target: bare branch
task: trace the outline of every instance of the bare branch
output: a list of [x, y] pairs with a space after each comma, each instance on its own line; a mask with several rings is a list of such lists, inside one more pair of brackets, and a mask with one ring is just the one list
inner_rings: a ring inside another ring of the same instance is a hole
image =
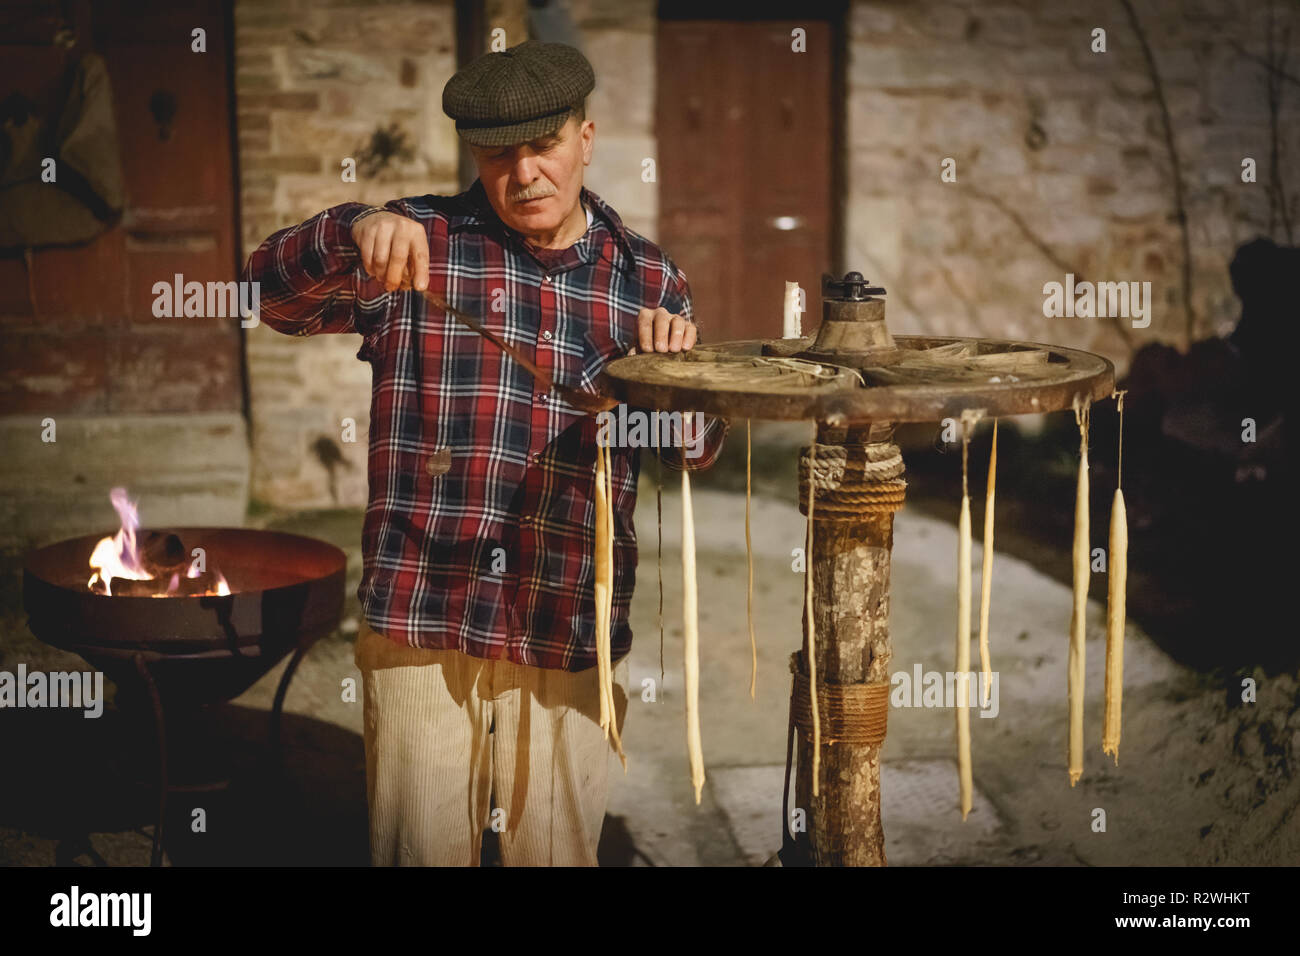
[[1185, 341], [1189, 349], [1193, 341], [1196, 322], [1192, 299], [1192, 275], [1190, 237], [1180, 159], [1175, 142], [1171, 116], [1164, 93], [1160, 75], [1145, 34], [1130, 0], [1120, 0], [1127, 14], [1142, 51], [1153, 86], [1162, 121], [1165, 143], [1171, 164], [1173, 177], [1175, 212], [1180, 231], [1182, 251], [1181, 281], [1186, 318]]
[[1251, 61], [1262, 66], [1272, 74], [1281, 79], [1300, 86], [1300, 78], [1271, 63], [1267, 58], [1256, 55], [1247, 50], [1238, 41], [1229, 41], [1229, 47]]
[[[1086, 281], [1084, 273], [1063, 260], [1053, 248], [1044, 241], [1022, 217], [999, 198], [976, 187], [967, 186], [967, 192], [973, 197], [989, 204], [1008, 218], [1019, 230], [1024, 237], [1057, 269], [1064, 273], [1076, 275], [1076, 281]], [[1131, 351], [1134, 347], [1132, 334], [1118, 316], [1110, 316], [1112, 324]]]

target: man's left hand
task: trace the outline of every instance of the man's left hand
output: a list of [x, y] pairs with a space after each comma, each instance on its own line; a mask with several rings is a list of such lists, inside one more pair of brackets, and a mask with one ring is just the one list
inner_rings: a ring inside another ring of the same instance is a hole
[[[677, 352], [691, 349], [696, 342], [697, 330], [692, 322], [680, 315], [674, 315], [663, 307], [656, 309], [642, 308], [638, 315], [638, 342], [639, 350], [643, 352]], [[633, 348], [629, 354], [635, 354], [638, 349]]]

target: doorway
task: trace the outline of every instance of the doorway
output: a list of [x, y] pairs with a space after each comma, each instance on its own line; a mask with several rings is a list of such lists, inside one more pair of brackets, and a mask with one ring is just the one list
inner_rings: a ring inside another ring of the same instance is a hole
[[[806, 292], [805, 333], [820, 323], [820, 276], [836, 267], [838, 217], [834, 208], [839, 121], [835, 109], [839, 54], [834, 19], [703, 20], [674, 18], [676, 12], [663, 4], [658, 25], [656, 129], [658, 138], [659, 242], [688, 277], [704, 342], [781, 336], [785, 281], [797, 281]], [[799, 52], [795, 29], [805, 30]]]

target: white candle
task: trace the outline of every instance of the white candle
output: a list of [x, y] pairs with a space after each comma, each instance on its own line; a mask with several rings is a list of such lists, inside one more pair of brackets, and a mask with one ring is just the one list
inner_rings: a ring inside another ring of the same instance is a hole
[[688, 758], [696, 805], [700, 804], [705, 777], [702, 751], [699, 706], [698, 596], [696, 572], [696, 554], [689, 470], [683, 469], [681, 474], [683, 605], [684, 667]]
[[1076, 398], [1074, 412], [1080, 431], [1080, 457], [1077, 480], [1074, 542], [1073, 547], [1073, 604], [1068, 655], [1068, 700], [1069, 704], [1068, 773], [1071, 788], [1083, 774], [1083, 739], [1084, 693], [1086, 666], [1086, 609], [1090, 578], [1089, 488], [1088, 457], [1089, 400], [1081, 402]]
[[783, 321], [783, 335], [785, 339], [802, 337], [800, 315], [800, 288], [797, 282], [785, 281], [785, 291]]

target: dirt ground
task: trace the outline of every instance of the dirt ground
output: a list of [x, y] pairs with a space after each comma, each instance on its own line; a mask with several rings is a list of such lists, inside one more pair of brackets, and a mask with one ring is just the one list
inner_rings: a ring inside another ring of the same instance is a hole
[[[1065, 769], [1068, 584], [1042, 571], [1041, 562], [999, 551], [993, 569], [992, 664], [1000, 676], [997, 716], [972, 718], [975, 809], [964, 823], [958, 813], [953, 711], [949, 708], [894, 707], [883, 755], [884, 822], [889, 860], [894, 865], [979, 864], [1013, 865], [1294, 864], [1300, 861], [1300, 683], [1295, 672], [1196, 671], [1174, 661], [1130, 616], [1126, 653], [1123, 738], [1118, 767], [1101, 752], [1105, 576], [1095, 576], [1089, 615], [1085, 774], [1071, 789]], [[622, 775], [615, 760], [601, 858], [605, 865], [763, 865], [777, 849], [789, 686], [788, 655], [799, 646], [803, 575], [792, 570], [792, 549], [803, 544], [804, 522], [794, 505], [794, 450], [808, 430], [770, 427], [756, 431], [753, 519], [759, 671], [756, 701], [749, 698], [750, 653], [746, 616], [742, 428], [734, 432], [723, 463], [696, 481], [695, 506], [701, 612], [703, 746], [708, 777], [702, 804], [695, 806], [687, 770], [681, 676], [679, 501], [674, 480], [664, 492], [663, 563], [665, 621], [662, 681], [657, 610], [654, 467], [646, 467], [636, 518], [642, 553], [632, 613], [631, 701], [624, 737], [630, 770]], [[214, 740], [195, 746], [194, 759], [224, 764], [232, 783], [227, 790], [175, 795], [167, 822], [167, 861], [173, 865], [250, 864], [364, 865], [367, 860], [361, 705], [343, 700], [357, 624], [360, 512], [257, 516], [254, 522], [332, 540], [350, 553], [345, 626], [312, 648], [290, 687], [286, 708], [284, 771], [275, 776], [263, 761], [266, 718], [283, 663], [233, 703], [213, 710]], [[152, 827], [148, 746], [130, 747], [132, 719], [111, 706], [100, 721], [58, 711], [0, 711], [0, 738], [12, 769], [0, 783], [0, 865], [147, 863]], [[892, 576], [892, 673], [951, 670], [955, 602], [956, 504], [920, 490], [897, 517]], [[82, 669], [79, 659], [48, 648], [29, 634], [21, 612], [20, 581], [11, 563], [4, 585], [0, 669]], [[207, 830], [193, 833], [194, 809], [203, 809]], [[1242, 702], [1244, 679], [1254, 682], [1255, 702]], [[653, 702], [634, 693], [653, 681]], [[973, 574], [978, 595], [979, 548]]]

